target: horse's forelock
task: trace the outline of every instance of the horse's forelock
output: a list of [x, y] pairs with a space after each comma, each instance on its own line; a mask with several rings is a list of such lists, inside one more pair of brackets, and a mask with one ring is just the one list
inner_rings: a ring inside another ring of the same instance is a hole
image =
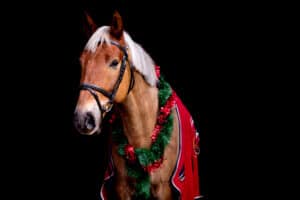
[[[132, 57], [132, 61], [134, 68], [144, 76], [147, 83], [151, 85], [151, 86], [155, 86], [157, 81], [157, 78], [155, 72], [155, 65], [152, 59], [148, 53], [138, 44], [132, 40], [128, 33], [124, 31], [123, 33], [124, 35], [125, 42], [128, 47]], [[110, 27], [108, 26], [103, 26], [99, 28], [98, 28], [88, 41], [84, 49], [93, 52], [95, 52], [99, 44], [106, 43], [109, 45], [111, 40], [109, 30], [110, 32]]]

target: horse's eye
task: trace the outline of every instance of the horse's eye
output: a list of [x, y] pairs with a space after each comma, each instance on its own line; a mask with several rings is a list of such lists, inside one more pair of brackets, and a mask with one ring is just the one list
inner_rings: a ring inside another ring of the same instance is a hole
[[111, 62], [110, 67], [116, 67], [118, 64], [119, 63], [118, 60], [115, 59]]

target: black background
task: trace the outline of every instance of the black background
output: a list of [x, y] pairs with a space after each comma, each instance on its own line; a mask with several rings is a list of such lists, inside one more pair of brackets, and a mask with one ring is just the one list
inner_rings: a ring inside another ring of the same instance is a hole
[[216, 65], [220, 64], [221, 57], [217, 57], [219, 49], [219, 30], [214, 6], [203, 3], [190, 3], [183, 1], [164, 3], [152, 1], [147, 2], [139, 1], [101, 1], [92, 0], [75, 2], [63, 5], [59, 2], [21, 3], [9, 6], [10, 13], [14, 18], [7, 16], [3, 17], [6, 28], [4, 32], [11, 42], [4, 47], [8, 70], [3, 73], [3, 77], [14, 77], [5, 88], [5, 98], [1, 98], [11, 106], [7, 114], [3, 114], [6, 119], [4, 127], [9, 129], [10, 134], [3, 134], [2, 143], [10, 142], [4, 153], [8, 161], [5, 165], [9, 171], [6, 183], [14, 189], [8, 193], [13, 197], [27, 197], [31, 199], [97, 199], [102, 178], [105, 135], [94, 137], [80, 136], [73, 128], [72, 117], [78, 95], [78, 87], [80, 71], [78, 59], [86, 41], [83, 28], [84, 11], [88, 11], [99, 26], [109, 25], [113, 11], [118, 9], [123, 18], [125, 29], [152, 57], [157, 64], [161, 66], [161, 71], [181, 98], [193, 116], [201, 137], [200, 176], [202, 193], [208, 196], [208, 139], [211, 109], [210, 98], [213, 82], [212, 71], [217, 71]]

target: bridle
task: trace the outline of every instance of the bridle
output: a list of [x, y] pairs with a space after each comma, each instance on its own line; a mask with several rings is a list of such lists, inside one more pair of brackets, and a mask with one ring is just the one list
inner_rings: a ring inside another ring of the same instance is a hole
[[[130, 84], [128, 89], [128, 93], [130, 92], [134, 85], [135, 80], [134, 78], [133, 69], [133, 65], [129, 62], [128, 57], [127, 51], [128, 47], [124, 47], [117, 42], [115, 41], [110, 41], [111, 44], [117, 46], [123, 53], [119, 75], [117, 80], [111, 92], [110, 92], [106, 90], [101, 87], [91, 84], [87, 83], [82, 83], [79, 87], [80, 90], [87, 90], [94, 98], [98, 106], [101, 111], [101, 116], [103, 119], [104, 113], [107, 113], [112, 109], [115, 97], [121, 82], [123, 78], [126, 67], [126, 61], [129, 63], [130, 67], [130, 71], [131, 75], [130, 80]], [[107, 104], [103, 106], [101, 104], [99, 99], [97, 95], [97, 92], [102, 94], [108, 98], [109, 100]]]

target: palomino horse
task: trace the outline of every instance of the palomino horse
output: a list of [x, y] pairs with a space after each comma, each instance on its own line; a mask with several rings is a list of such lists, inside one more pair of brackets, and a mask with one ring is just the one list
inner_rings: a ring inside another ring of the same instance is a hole
[[[80, 93], [74, 116], [74, 124], [79, 132], [86, 135], [96, 134], [101, 132], [102, 123], [107, 122], [111, 128], [109, 151], [111, 159], [108, 163], [104, 181], [101, 188], [100, 195], [101, 199], [177, 199], [190, 200], [200, 198], [199, 186], [198, 165], [197, 157], [199, 152], [198, 142], [199, 138], [191, 117], [189, 113], [170, 86], [159, 73], [159, 69], [143, 48], [132, 40], [128, 33], [124, 32], [121, 16], [116, 12], [113, 17], [112, 26], [104, 26], [95, 30], [86, 45], [80, 57], [82, 70], [80, 84]], [[88, 21], [92, 27], [96, 27], [89, 15]]]

